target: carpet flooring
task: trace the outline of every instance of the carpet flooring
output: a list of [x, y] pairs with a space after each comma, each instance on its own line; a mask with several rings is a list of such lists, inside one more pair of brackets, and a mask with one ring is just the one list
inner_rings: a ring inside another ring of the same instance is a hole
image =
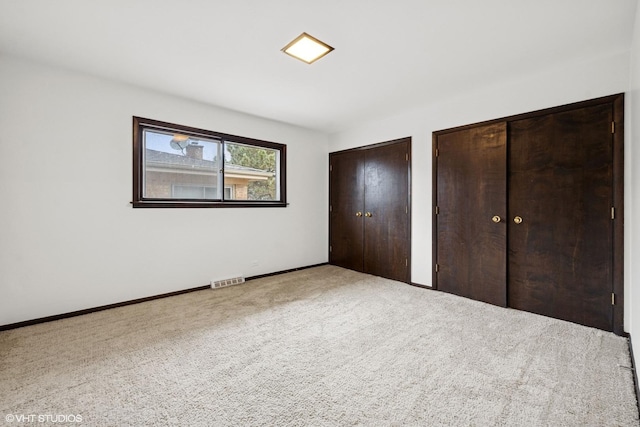
[[16, 415], [51, 415], [70, 422], [68, 415], [80, 416], [83, 422], [64, 425], [119, 426], [171, 425], [212, 426], [639, 426], [627, 340], [611, 333], [519, 311], [499, 307], [330, 266], [323, 266], [251, 281], [239, 286], [196, 292], [9, 331], [0, 332], [0, 415], [6, 424], [17, 425]]

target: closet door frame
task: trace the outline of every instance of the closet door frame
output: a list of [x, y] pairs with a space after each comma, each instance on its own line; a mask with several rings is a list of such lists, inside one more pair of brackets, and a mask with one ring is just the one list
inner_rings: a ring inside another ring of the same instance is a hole
[[531, 118], [601, 104], [611, 104], [613, 109], [612, 139], [613, 143], [613, 203], [614, 212], [612, 256], [613, 260], [613, 332], [618, 335], [625, 335], [624, 326], [624, 93], [589, 100], [486, 121], [432, 132], [432, 267], [432, 279], [433, 289], [437, 289], [437, 274], [436, 267], [438, 250], [437, 243], [437, 219], [436, 215], [437, 197], [437, 144], [439, 135], [462, 130], [499, 123]]
[[411, 216], [412, 208], [412, 187], [411, 178], [412, 148], [412, 137], [406, 137], [388, 141], [333, 152], [329, 153], [329, 164], [328, 168], [329, 172], [329, 217], [328, 254], [329, 263], [331, 263], [332, 228], [331, 213], [332, 208], [331, 203], [331, 196], [332, 192], [331, 183], [331, 162], [332, 156], [345, 153], [354, 152], [361, 152], [364, 154], [368, 150], [390, 145], [407, 143], [407, 243], [406, 247], [407, 269], [406, 277], [403, 282], [411, 284], [411, 264], [412, 260], [411, 253], [411, 226], [412, 220]]

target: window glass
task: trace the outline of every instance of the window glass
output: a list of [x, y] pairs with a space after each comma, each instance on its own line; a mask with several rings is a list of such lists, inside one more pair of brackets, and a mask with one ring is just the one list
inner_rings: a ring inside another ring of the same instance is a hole
[[[220, 142], [211, 139], [197, 138], [186, 135], [147, 129], [143, 132], [144, 154], [144, 198], [206, 199], [221, 199], [221, 195], [217, 191], [220, 174]], [[203, 191], [205, 187], [209, 188], [208, 192]]]
[[274, 201], [279, 199], [279, 184], [277, 180], [279, 164], [279, 151], [274, 149], [252, 146], [230, 142], [226, 142], [225, 150], [224, 183], [233, 185], [233, 200], [253, 200]]

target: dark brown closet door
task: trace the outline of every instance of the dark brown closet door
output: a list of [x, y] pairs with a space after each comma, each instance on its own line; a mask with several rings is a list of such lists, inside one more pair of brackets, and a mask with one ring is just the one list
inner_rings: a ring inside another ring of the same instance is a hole
[[438, 211], [436, 218], [436, 261], [439, 271], [435, 276], [439, 290], [506, 307], [506, 235], [507, 231], [506, 190], [506, 123], [498, 123], [438, 135], [436, 142], [438, 153], [436, 159], [436, 204]]
[[364, 271], [371, 274], [405, 282], [409, 282], [409, 247], [410, 243], [409, 228], [409, 178], [408, 174], [409, 142], [401, 142], [373, 148], [365, 151], [365, 171], [364, 175], [365, 185], [364, 240]]
[[330, 248], [329, 263], [357, 271], [363, 271], [363, 235], [364, 203], [364, 153], [360, 151], [349, 151], [340, 153], [331, 153], [330, 158]]
[[[611, 208], [613, 204], [612, 108], [611, 104], [605, 104], [515, 121], [509, 123], [510, 164], [509, 185], [509, 303], [511, 307], [607, 330], [612, 330], [612, 231]], [[518, 225], [514, 221], [515, 216], [522, 219]]]

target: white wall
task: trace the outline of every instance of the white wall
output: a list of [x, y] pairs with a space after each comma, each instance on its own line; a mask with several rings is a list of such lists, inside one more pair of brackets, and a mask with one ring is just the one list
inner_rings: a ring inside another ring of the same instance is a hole
[[625, 279], [630, 292], [626, 294], [630, 307], [630, 317], [627, 322], [633, 343], [636, 363], [640, 363], [640, 226], [637, 222], [640, 217], [640, 5], [636, 11], [636, 15], [632, 47], [630, 74], [630, 88], [627, 94], [625, 114], [626, 121], [625, 132], [626, 141], [625, 152], [625, 243], [627, 247], [625, 254]]
[[[0, 243], [0, 325], [27, 320], [209, 284], [210, 280], [242, 275], [249, 276], [327, 262], [327, 135], [87, 76], [7, 57], [0, 58]], [[250, 209], [133, 209], [129, 203], [132, 197], [132, 119], [133, 115], [287, 144], [287, 184], [289, 207]]]
[[507, 116], [623, 92], [627, 91], [629, 78], [629, 55], [627, 51], [584, 63], [571, 63], [533, 75], [470, 92], [455, 94], [447, 99], [429, 100], [422, 106], [397, 115], [362, 124], [330, 136], [329, 149], [333, 151], [404, 137], [411, 136], [413, 156], [412, 169], [413, 194], [412, 205], [412, 282], [431, 286], [431, 231], [432, 163], [431, 158], [432, 132], [448, 128]]

